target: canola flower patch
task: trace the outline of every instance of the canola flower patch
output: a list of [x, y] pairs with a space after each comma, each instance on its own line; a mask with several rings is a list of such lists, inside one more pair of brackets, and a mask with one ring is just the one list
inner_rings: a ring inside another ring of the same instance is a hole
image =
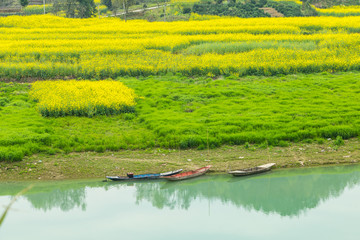
[[272, 1], [283, 2], [294, 2], [300, 5], [302, 5], [302, 1], [298, 0], [274, 0]]
[[[350, 16], [359, 16], [360, 14], [360, 6], [356, 5], [350, 5], [346, 6], [342, 5], [338, 5], [328, 8], [319, 8], [314, 5], [312, 5], [313, 9], [314, 7], [319, 14], [319, 15], [324, 16], [335, 16], [339, 17]], [[298, 4], [301, 5], [303, 4], [302, 1], [298, 0], [274, 0], [272, 1], [283, 2], [293, 2]]]
[[198, 21], [194, 20], [186, 22], [149, 22], [138, 20], [125, 22], [119, 19], [110, 18], [98, 19], [68, 19], [52, 16], [35, 16], [21, 17], [15, 16], [0, 19], [0, 78], [20, 80], [28, 78], [55, 79], [69, 77], [87, 79], [114, 79], [121, 76], [141, 76], [173, 74], [212, 76], [221, 75], [234, 75], [238, 76], [253, 75], [269, 75], [360, 70], [360, 51], [359, 47], [360, 17], [351, 17], [267, 18], [246, 19], [232, 18], [218, 18]]
[[360, 6], [333, 6], [335, 7], [324, 9], [316, 8], [316, 9], [321, 15], [326, 16], [359, 16], [360, 14]]
[[66, 81], [58, 80], [60, 81], [38, 81], [33, 84], [30, 92], [30, 96], [33, 100], [38, 101], [38, 108], [43, 116], [54, 116], [54, 117], [71, 115], [78, 116], [84, 116], [91, 117], [97, 115], [110, 115], [134, 111], [135, 101], [136, 96], [133, 90], [127, 87], [121, 82], [109, 80], [99, 81], [87, 81], [89, 80], [79, 81], [74, 80]]

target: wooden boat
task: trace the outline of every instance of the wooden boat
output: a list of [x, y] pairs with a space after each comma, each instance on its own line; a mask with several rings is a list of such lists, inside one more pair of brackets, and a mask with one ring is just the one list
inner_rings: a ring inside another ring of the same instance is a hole
[[205, 174], [212, 166], [210, 165], [207, 166], [193, 171], [183, 172], [185, 173], [179, 173], [174, 175], [162, 177], [163, 178], [167, 180], [173, 181], [182, 180], [183, 180], [200, 176]]
[[106, 176], [106, 178], [115, 181], [127, 180], [131, 180], [150, 179], [156, 179], [162, 177], [169, 176], [180, 173], [182, 170], [183, 169], [179, 169], [177, 170], [163, 173], [153, 174], [147, 174], [135, 175], [132, 173], [128, 173], [127, 176]]
[[274, 163], [270, 163], [262, 165], [252, 168], [250, 168], [238, 170], [229, 171], [228, 173], [233, 175], [234, 176], [244, 176], [261, 173], [268, 171], [276, 164]]

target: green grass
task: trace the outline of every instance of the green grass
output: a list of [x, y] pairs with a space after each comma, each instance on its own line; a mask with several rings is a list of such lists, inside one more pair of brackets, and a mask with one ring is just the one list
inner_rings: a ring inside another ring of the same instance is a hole
[[341, 17], [356, 16], [360, 16], [360, 12], [356, 12], [342, 13], [337, 13], [335, 12], [331, 13], [327, 13], [319, 12], [319, 15], [322, 16], [326, 16]]
[[314, 41], [297, 42], [283, 41], [285, 42], [269, 41], [264, 41], [262, 42], [223, 42], [205, 43], [197, 45], [193, 45], [183, 51], [184, 54], [188, 54], [201, 55], [209, 53], [225, 54], [230, 53], [236, 53], [245, 52], [257, 49], [277, 49], [282, 48], [296, 50], [300, 50], [311, 51], [317, 49], [317, 45]]
[[343, 140], [359, 136], [360, 130], [360, 77], [360, 73], [356, 72], [333, 74], [326, 73], [320, 74], [280, 76], [267, 78], [263, 77], [229, 77], [224, 79], [198, 78], [189, 78], [182, 76], [171, 76], [140, 78], [123, 78], [119, 79], [129, 87], [135, 89], [135, 93], [145, 98], [138, 102], [135, 112], [113, 116], [101, 116], [92, 118], [76, 117], [43, 118], [37, 110], [36, 104], [28, 99], [29, 84], [0, 83], [0, 161], [20, 161], [23, 157], [38, 153], [55, 154], [61, 152], [65, 153], [89, 151], [102, 152], [126, 149], [169, 148], [181, 149], [194, 148], [201, 149], [216, 148], [222, 145], [242, 145], [257, 144], [261, 146], [287, 146], [292, 142], [321, 142], [328, 138], [336, 139], [339, 135]]

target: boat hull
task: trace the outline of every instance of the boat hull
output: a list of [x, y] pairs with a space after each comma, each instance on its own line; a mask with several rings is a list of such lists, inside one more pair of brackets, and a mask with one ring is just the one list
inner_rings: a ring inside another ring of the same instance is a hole
[[150, 179], [157, 179], [163, 176], [170, 176], [176, 174], [177, 174], [182, 171], [182, 169], [178, 169], [178, 170], [163, 173], [155, 174], [148, 174], [134, 175], [133, 177], [123, 176], [106, 176], [107, 179], [115, 181], [133, 180]]
[[271, 170], [271, 166], [272, 167], [276, 164], [274, 163], [268, 163], [270, 164], [266, 164], [262, 165], [252, 168], [238, 170], [230, 171], [228, 173], [233, 175], [234, 176], [245, 176], [257, 174], [263, 173]]
[[194, 171], [192, 171], [176, 174], [171, 176], [163, 177], [161, 178], [163, 178], [170, 181], [177, 181], [184, 180], [197, 177], [205, 174], [211, 167], [211, 165], [208, 165], [208, 166], [198, 169]]

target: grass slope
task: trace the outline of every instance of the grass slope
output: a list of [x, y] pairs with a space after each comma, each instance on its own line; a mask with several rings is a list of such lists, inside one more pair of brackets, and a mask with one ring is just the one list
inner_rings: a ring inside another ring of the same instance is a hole
[[360, 95], [359, 72], [332, 74], [291, 75], [282, 77], [247, 77], [243, 78], [229, 77], [225, 79], [198, 78], [194, 79], [181, 76], [173, 76], [119, 79], [129, 87], [135, 89], [136, 94], [143, 97], [136, 106], [136, 112], [113, 116], [45, 118], [37, 111], [36, 104], [28, 99], [29, 84], [0, 83], [0, 160], [17, 161], [26, 156], [41, 152], [49, 154], [91, 151], [101, 152], [128, 149], [166, 148], [179, 149], [195, 148], [200, 149], [214, 148], [224, 145], [244, 145], [257, 144], [261, 146], [287, 146], [292, 142], [324, 142], [323, 139], [340, 137], [347, 139], [359, 136], [360, 130], [359, 105]]

